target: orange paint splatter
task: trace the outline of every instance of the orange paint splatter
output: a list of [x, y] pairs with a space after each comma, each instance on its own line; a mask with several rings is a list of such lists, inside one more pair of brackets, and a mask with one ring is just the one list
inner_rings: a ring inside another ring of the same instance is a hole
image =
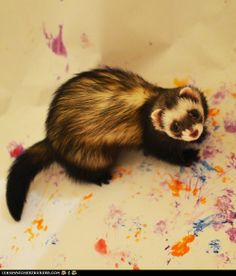
[[106, 255], [107, 253], [107, 245], [105, 240], [104, 239], [100, 239], [96, 242], [95, 246], [95, 250], [99, 253], [103, 255]]
[[180, 193], [180, 191], [183, 191], [185, 187], [184, 186], [182, 182], [176, 179], [172, 179], [172, 182], [168, 185], [171, 191], [172, 191], [172, 195], [178, 197], [179, 197]]
[[3, 268], [4, 267], [3, 264], [0, 263], [0, 268]]
[[35, 220], [34, 219], [33, 224], [36, 224], [38, 230], [42, 230], [44, 228], [43, 225], [43, 219], [37, 219], [39, 220]]
[[206, 202], [206, 198], [205, 197], [201, 197], [200, 200], [200, 201], [201, 204], [205, 204]]
[[209, 117], [214, 117], [219, 114], [220, 110], [216, 108], [212, 108], [210, 109], [209, 110], [209, 114], [208, 112]]
[[123, 177], [125, 175], [129, 175], [133, 172], [132, 171], [131, 169], [120, 166], [121, 167], [117, 167], [113, 173], [112, 178], [113, 180]]
[[231, 93], [231, 94], [235, 99], [236, 97], [236, 93]]
[[216, 171], [217, 172], [220, 174], [223, 174], [225, 172], [223, 168], [220, 166], [215, 166], [214, 168]]
[[194, 241], [195, 237], [195, 236], [191, 234], [192, 235], [185, 236], [182, 240], [171, 247], [171, 254], [174, 256], [182, 256], [189, 252], [190, 248], [188, 245], [188, 243], [190, 243]]
[[228, 181], [228, 177], [226, 176], [225, 175], [222, 179], [222, 182], [225, 183]]
[[175, 78], [173, 82], [174, 85], [178, 87], [180, 87], [188, 85], [189, 81], [188, 79], [179, 79]]
[[132, 270], [140, 270], [139, 266], [136, 264], [134, 264], [132, 268]]
[[115, 268], [119, 268], [119, 264], [117, 263], [115, 263]]
[[196, 196], [199, 191], [199, 189], [198, 188], [194, 188], [192, 192], [193, 196]]
[[91, 193], [89, 194], [84, 196], [83, 199], [85, 200], [89, 200], [93, 197], [93, 193]]

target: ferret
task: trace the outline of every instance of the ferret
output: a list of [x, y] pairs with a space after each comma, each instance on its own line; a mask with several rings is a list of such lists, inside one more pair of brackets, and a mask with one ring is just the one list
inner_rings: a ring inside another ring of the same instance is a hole
[[6, 200], [11, 215], [16, 221], [20, 221], [30, 183], [40, 171], [47, 168], [55, 161], [63, 167], [67, 175], [75, 180], [90, 182], [100, 185], [109, 183], [112, 178], [112, 169], [121, 150], [135, 148], [142, 149], [144, 153], [173, 164], [184, 166], [189, 166], [198, 160], [198, 150], [193, 147], [191, 143], [200, 141], [205, 134], [205, 124], [208, 112], [208, 105], [204, 94], [197, 88], [190, 86], [175, 88], [162, 88], [148, 82], [137, 74], [119, 69], [107, 67], [103, 69], [97, 69], [80, 73], [63, 84], [55, 93], [51, 103], [46, 121], [46, 138], [30, 147], [15, 160], [9, 171], [7, 182]]

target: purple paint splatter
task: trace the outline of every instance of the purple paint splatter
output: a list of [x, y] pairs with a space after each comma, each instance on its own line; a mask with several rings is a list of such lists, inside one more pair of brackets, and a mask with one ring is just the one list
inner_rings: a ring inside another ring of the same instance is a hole
[[203, 159], [207, 159], [215, 157], [216, 154], [221, 152], [219, 151], [221, 150], [217, 149], [214, 145], [207, 145], [204, 149], [202, 154], [203, 158]]
[[236, 228], [234, 227], [231, 228], [226, 231], [227, 235], [228, 234], [230, 241], [233, 241], [231, 242], [236, 243]]
[[228, 90], [225, 85], [223, 86], [221, 86], [217, 92], [213, 95], [212, 102], [213, 104], [217, 104], [221, 103], [224, 99], [226, 95], [228, 92]]
[[45, 38], [46, 38], [48, 47], [56, 54], [59, 55], [66, 57], [67, 57], [67, 51], [63, 41], [63, 25], [59, 25], [59, 31], [58, 35], [54, 37], [52, 34], [47, 32], [45, 26], [43, 26], [43, 31]]
[[22, 154], [25, 150], [22, 144], [20, 144], [16, 142], [11, 142], [7, 147], [10, 155], [12, 158], [16, 158]]

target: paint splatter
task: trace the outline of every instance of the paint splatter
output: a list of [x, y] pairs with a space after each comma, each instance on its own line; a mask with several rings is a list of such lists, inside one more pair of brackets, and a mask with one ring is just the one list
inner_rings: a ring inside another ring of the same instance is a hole
[[0, 268], [4, 268], [3, 264], [0, 263]]
[[86, 33], [82, 33], [80, 37], [81, 44], [82, 48], [89, 48], [91, 45], [90, 41], [87, 34]]
[[229, 157], [228, 155], [229, 162], [227, 166], [229, 168], [231, 168], [236, 169], [236, 154], [231, 152], [230, 155]]
[[114, 229], [119, 229], [117, 228], [121, 227], [125, 226], [125, 221], [124, 217], [125, 213], [118, 207], [114, 205], [112, 205], [109, 207], [109, 211], [106, 220], [105, 218], [105, 222], [106, 224]]
[[103, 255], [106, 255], [108, 253], [107, 249], [107, 245], [105, 240], [103, 239], [99, 239], [95, 244], [95, 250], [99, 253]]
[[25, 150], [22, 144], [20, 144], [16, 142], [11, 142], [7, 147], [10, 155], [12, 158], [16, 158], [22, 154]]
[[217, 116], [220, 112], [220, 109], [216, 108], [212, 108], [208, 110], [210, 111], [208, 113], [209, 117], [213, 117]]
[[115, 168], [114, 172], [113, 173], [112, 178], [113, 180], [121, 178], [125, 175], [131, 175], [132, 171], [131, 169], [120, 166], [120, 167]]
[[231, 242], [236, 243], [236, 228], [234, 227], [231, 228], [226, 231], [226, 232], [228, 235]]
[[183, 237], [182, 240], [171, 247], [171, 254], [174, 256], [182, 256], [188, 253], [190, 249], [190, 246], [189, 248], [188, 243], [192, 243], [194, 241], [195, 237], [194, 235], [190, 234], [190, 235]]
[[32, 225], [25, 230], [24, 233], [28, 234], [28, 241], [30, 241], [34, 239], [36, 237], [38, 237], [41, 231], [47, 231], [48, 227], [47, 225], [44, 225], [44, 221], [41, 217], [41, 219], [37, 219], [33, 220]]
[[56, 245], [59, 241], [59, 239], [58, 239], [56, 234], [53, 234], [46, 240], [45, 245]]
[[166, 227], [166, 222], [163, 220], [159, 220], [161, 221], [157, 222], [154, 228], [154, 233], [161, 234], [162, 236], [165, 232], [166, 234], [167, 225]]
[[220, 104], [225, 98], [227, 93], [229, 92], [225, 85], [223, 86], [221, 86], [217, 92], [212, 96], [212, 103], [215, 104]]
[[224, 127], [226, 132], [231, 133], [236, 133], [236, 121], [231, 118], [235, 118], [233, 117], [229, 118], [228, 116], [226, 119], [225, 117], [224, 123]]
[[203, 165], [204, 168], [208, 171], [215, 171], [215, 170], [206, 160], [202, 160], [200, 161], [199, 161], [201, 165]]
[[136, 264], [134, 264], [132, 268], [132, 270], [140, 270], [139, 266]]
[[83, 199], [85, 200], [89, 200], [93, 198], [93, 193], [91, 193], [89, 194], [84, 196]]
[[52, 50], [52, 52], [58, 55], [62, 56], [67, 57], [67, 51], [63, 41], [63, 25], [59, 25], [59, 31], [58, 35], [54, 37], [52, 34], [47, 32], [45, 27], [43, 24], [43, 31], [45, 38], [46, 38], [48, 47]]
[[182, 182], [177, 179], [172, 179], [172, 180], [169, 184], [169, 186], [168, 184], [170, 190], [172, 191], [172, 195], [176, 197], [179, 197], [180, 196], [180, 192], [184, 190], [184, 186], [183, 182]]
[[187, 79], [181, 79], [175, 78], [173, 82], [176, 87], [180, 87], [185, 86], [189, 84], [189, 80]]
[[220, 240], [216, 239], [217, 240], [213, 240], [209, 242], [209, 246], [213, 252], [213, 253], [218, 254], [220, 250]]
[[207, 145], [203, 150], [202, 154], [203, 158], [203, 159], [207, 159], [215, 157], [216, 154], [222, 152], [214, 145]]

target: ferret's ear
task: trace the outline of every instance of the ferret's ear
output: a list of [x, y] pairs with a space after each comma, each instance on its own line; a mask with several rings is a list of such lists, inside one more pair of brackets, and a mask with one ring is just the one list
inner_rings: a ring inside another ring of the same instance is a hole
[[161, 109], [155, 109], [151, 114], [152, 124], [153, 122], [154, 127], [158, 130], [162, 130], [163, 128], [162, 120], [163, 110]]
[[200, 96], [198, 92], [194, 89], [190, 87], [185, 87], [181, 89], [179, 93], [180, 97], [183, 97], [192, 99], [196, 101], [199, 101], [200, 100]]

